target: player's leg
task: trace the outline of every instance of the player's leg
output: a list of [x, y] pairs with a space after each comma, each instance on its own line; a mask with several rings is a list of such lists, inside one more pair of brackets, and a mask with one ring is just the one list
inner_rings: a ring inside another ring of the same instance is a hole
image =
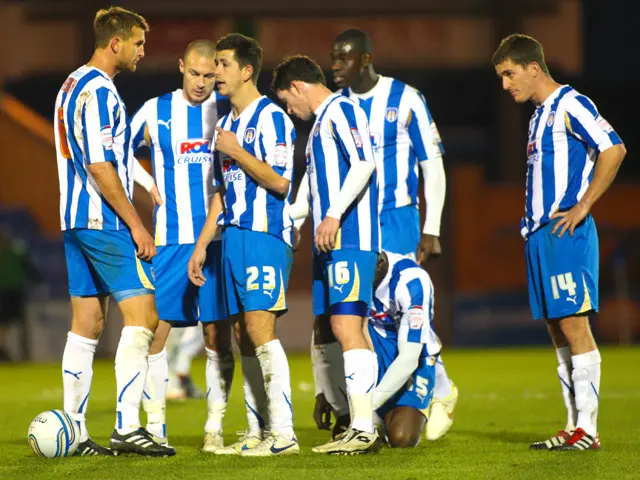
[[205, 433], [202, 451], [208, 453], [214, 453], [218, 449], [224, 447], [222, 432], [222, 424], [226, 410], [234, 372], [234, 360], [231, 339], [231, 322], [226, 320], [220, 320], [215, 322], [203, 323], [203, 331], [207, 358], [206, 367], [206, 384], [207, 390], [206, 394], [208, 413], [205, 428]]
[[348, 399], [344, 374], [344, 363], [342, 349], [331, 329], [330, 316], [325, 315], [314, 316], [314, 321], [311, 352], [314, 369], [314, 377], [317, 392], [321, 392], [330, 406], [335, 418], [335, 422], [332, 432], [333, 438], [345, 431], [351, 423]]
[[[598, 240], [593, 218], [589, 214], [575, 230], [573, 236], [567, 235], [560, 237], [552, 234], [553, 222], [531, 236], [536, 238], [542, 281], [541, 293], [550, 327], [549, 331], [555, 344], [560, 365], [558, 370], [569, 415], [576, 428], [568, 439], [566, 433], [557, 436], [555, 444], [549, 448], [549, 442], [544, 443], [547, 448], [573, 450], [598, 449], [600, 445], [597, 433], [597, 411], [599, 399], [600, 371], [601, 358], [589, 326], [588, 313], [598, 310]], [[573, 402], [570, 396], [573, 391]]]
[[204, 398], [204, 394], [200, 388], [195, 384], [191, 375], [191, 367], [193, 359], [203, 350], [204, 344], [203, 331], [198, 327], [188, 327], [182, 336], [176, 352], [175, 372], [181, 388], [184, 391], [187, 398]]
[[428, 419], [425, 436], [427, 440], [434, 441], [444, 436], [452, 426], [455, 407], [458, 399], [458, 390], [454, 383], [449, 379], [441, 355], [436, 358], [435, 372], [434, 391], [432, 402], [427, 413]]
[[385, 417], [385, 423], [388, 442], [390, 447], [397, 448], [414, 448], [419, 444], [421, 436], [427, 422], [425, 415], [415, 408], [406, 406], [399, 406], [389, 412]]
[[267, 398], [261, 367], [256, 355], [255, 349], [246, 331], [242, 314], [232, 317], [236, 342], [239, 348], [243, 378], [243, 389], [248, 428], [241, 436], [237, 442], [223, 448], [216, 449], [214, 453], [218, 455], [239, 455], [242, 451], [255, 447], [262, 442], [264, 434], [269, 424]]
[[159, 443], [168, 446], [166, 422], [166, 402], [168, 371], [168, 364], [165, 346], [168, 337], [171, 331], [171, 323], [161, 320], [158, 324], [149, 352], [148, 359], [148, 369], [143, 394], [142, 404], [147, 417], [146, 429], [154, 438]]
[[[324, 272], [325, 294], [331, 319], [331, 328], [343, 351], [346, 386], [351, 412], [351, 425], [345, 434], [336, 440], [314, 448], [313, 452], [335, 454], [358, 454], [376, 451], [379, 447], [378, 435], [374, 431], [373, 418], [372, 397], [376, 382], [376, 369], [377, 361], [375, 353], [371, 351], [363, 330], [364, 320], [368, 312], [368, 306], [372, 300], [372, 292], [373, 278], [378, 255], [372, 252], [352, 251], [335, 251], [318, 257], [316, 261], [321, 262], [320, 271]], [[318, 299], [314, 293], [314, 311]], [[316, 310], [316, 315], [325, 312]], [[314, 289], [316, 284], [314, 277]]]
[[71, 327], [68, 333], [62, 360], [62, 369], [64, 409], [78, 424], [80, 432], [80, 442], [76, 455], [112, 455], [111, 451], [93, 442], [86, 427], [86, 416], [93, 372], [92, 366], [95, 352], [103, 328], [107, 313], [108, 297], [99, 278], [80, 248], [76, 231], [66, 231], [64, 234], [65, 254], [67, 264], [72, 313]]
[[[239, 455], [243, 450], [256, 447], [263, 439], [263, 434], [269, 423], [267, 408], [267, 400], [261, 368], [254, 347], [247, 335], [237, 289], [237, 285], [242, 283], [245, 278], [245, 269], [242, 263], [244, 251], [243, 245], [237, 228], [231, 227], [224, 230], [222, 241], [222, 278], [224, 287], [222, 291], [224, 295], [226, 310], [234, 329], [234, 333], [239, 350], [243, 377], [243, 388], [248, 428], [238, 441], [228, 446], [216, 449], [215, 455]], [[239, 278], [238, 283], [233, 279]]]
[[224, 446], [222, 434], [222, 424], [226, 409], [234, 371], [234, 359], [231, 340], [232, 332], [232, 321], [228, 319], [229, 315], [224, 297], [222, 258], [222, 243], [218, 241], [213, 243], [208, 247], [207, 260], [203, 268], [207, 281], [199, 290], [198, 297], [200, 318], [203, 328], [203, 334], [207, 358], [205, 374], [207, 391], [206, 395], [208, 411], [202, 452], [213, 453]]
[[140, 427], [139, 413], [148, 369], [148, 359], [149, 349], [159, 320], [155, 304], [154, 289], [152, 281], [151, 264], [136, 258], [136, 248], [128, 230], [112, 231], [87, 230], [77, 230], [77, 238], [83, 253], [90, 263], [104, 287], [115, 299], [122, 313], [124, 325], [115, 355], [115, 368], [117, 392], [117, 407], [115, 427], [111, 437], [111, 447], [114, 453], [128, 452], [151, 456], [166, 456], [175, 454], [175, 450], [158, 444], [147, 431]]
[[[261, 368], [267, 399], [269, 422], [269, 435], [259, 446], [242, 452], [242, 456], [257, 456], [290, 455], [299, 453], [299, 446], [293, 430], [293, 416], [291, 399], [290, 373], [287, 356], [275, 332], [276, 317], [287, 311], [286, 293], [293, 257], [292, 248], [284, 242], [270, 235], [259, 232], [237, 229], [237, 243], [243, 246], [242, 263], [237, 264], [239, 271], [234, 271], [234, 279], [244, 313], [244, 324], [248, 336], [255, 349], [255, 353]], [[254, 247], [260, 245], [260, 250]]]

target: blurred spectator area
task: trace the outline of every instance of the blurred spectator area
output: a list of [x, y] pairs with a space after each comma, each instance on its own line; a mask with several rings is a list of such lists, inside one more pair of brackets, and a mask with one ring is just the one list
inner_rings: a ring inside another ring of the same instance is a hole
[[[436, 326], [445, 343], [472, 344], [534, 343], [547, 341], [545, 328], [530, 321], [527, 299], [523, 241], [519, 235], [519, 222], [524, 206], [524, 153], [528, 120], [533, 107], [516, 105], [502, 91], [489, 60], [500, 38], [517, 30], [541, 39], [554, 77], [588, 94], [626, 142], [629, 153], [616, 183], [594, 208], [601, 241], [601, 316], [595, 320], [603, 338], [626, 343], [640, 338], [640, 262], [636, 239], [640, 228], [640, 168], [635, 113], [640, 107], [640, 96], [635, 96], [636, 85], [617, 76], [616, 88], [610, 88], [602, 75], [590, 74], [589, 40], [585, 37], [590, 21], [580, 0], [421, 0], [387, 0], [310, 2], [242, 0], [234, 2], [198, 2], [191, 0], [156, 2], [136, 1], [111, 2], [143, 13], [151, 23], [145, 57], [136, 74], [121, 73], [115, 81], [131, 115], [150, 97], [181, 87], [176, 61], [190, 40], [203, 37], [215, 39], [233, 30], [256, 36], [264, 48], [265, 60], [258, 87], [268, 95], [272, 68], [287, 54], [307, 53], [328, 70], [330, 48], [336, 33], [353, 26], [368, 31], [374, 42], [374, 62], [379, 73], [399, 78], [424, 92], [445, 144], [448, 186], [442, 231], [443, 256], [428, 267], [436, 288]], [[59, 195], [51, 119], [56, 94], [67, 74], [89, 58], [93, 45], [91, 23], [96, 10], [108, 4], [97, 2], [11, 0], [0, 5], [4, 68], [0, 75], [0, 143], [0, 222], [8, 224], [27, 242], [48, 286], [51, 297], [65, 298], [67, 282], [59, 225]], [[304, 227], [302, 250], [297, 253], [290, 285], [291, 295], [308, 296], [311, 284], [311, 234], [308, 222]], [[302, 174], [304, 146], [310, 125], [296, 120], [296, 187]], [[151, 229], [151, 207], [143, 192], [136, 191], [136, 204]]]

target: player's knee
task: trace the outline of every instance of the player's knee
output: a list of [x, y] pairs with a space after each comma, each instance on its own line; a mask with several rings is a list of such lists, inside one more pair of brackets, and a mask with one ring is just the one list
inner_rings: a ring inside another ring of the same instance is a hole
[[219, 321], [214, 323], [209, 323], [203, 324], [203, 335], [206, 348], [213, 351], [220, 353], [227, 350], [231, 347], [231, 327], [228, 321]]
[[155, 333], [159, 323], [159, 319], [155, 304], [155, 296], [151, 294], [144, 294], [131, 297], [124, 299], [119, 302], [119, 306], [122, 313], [125, 326], [141, 326], [146, 328]]
[[246, 312], [245, 317], [246, 331], [252, 343], [256, 346], [262, 345], [276, 339], [275, 332], [275, 313], [260, 311], [258, 312]]
[[331, 323], [329, 315], [321, 315], [314, 318], [314, 343], [317, 345], [322, 345], [337, 342], [337, 340], [332, 330]]
[[387, 432], [388, 440], [391, 447], [396, 448], [414, 448], [419, 444], [421, 436], [420, 432], [415, 431], [415, 429], [409, 429], [394, 427]]

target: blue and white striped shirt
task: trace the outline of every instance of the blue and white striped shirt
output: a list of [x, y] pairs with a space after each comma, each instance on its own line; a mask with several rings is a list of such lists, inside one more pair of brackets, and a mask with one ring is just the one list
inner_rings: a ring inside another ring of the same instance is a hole
[[[151, 149], [153, 175], [164, 205], [155, 207], [154, 217], [156, 245], [193, 244], [197, 240], [206, 219], [214, 185], [213, 181], [212, 142], [215, 126], [219, 118], [229, 112], [229, 101], [215, 92], [200, 105], [193, 106], [185, 99], [182, 89], [148, 100], [134, 116], [131, 122], [132, 146], [135, 151], [144, 145]], [[148, 139], [144, 138], [145, 127], [148, 131]]]
[[367, 115], [376, 165], [380, 192], [379, 203], [381, 211], [411, 205], [419, 205], [418, 194], [419, 180], [418, 163], [445, 154], [438, 130], [429, 110], [425, 98], [420, 92], [398, 80], [380, 75], [377, 84], [367, 93], [355, 93], [349, 88], [342, 89], [341, 93], [357, 101]]
[[72, 73], [65, 81], [57, 96], [55, 106], [54, 130], [60, 190], [60, 213], [62, 230], [85, 228], [101, 230], [118, 230], [127, 227], [112, 207], [103, 197], [87, 166], [102, 162], [111, 162], [130, 201], [132, 197], [133, 185], [132, 163], [130, 155], [130, 130], [125, 106], [109, 76], [104, 72], [94, 67], [82, 66]]
[[598, 112], [593, 102], [567, 84], [555, 90], [533, 113], [529, 125], [527, 152], [526, 196], [525, 213], [521, 223], [521, 234], [525, 238], [542, 226], [548, 223], [555, 212], [569, 210], [582, 198], [592, 179], [595, 162], [599, 154], [622, 141], [612, 127]]
[[[361, 161], [375, 163], [372, 150], [367, 120], [364, 111], [351, 100], [339, 94], [332, 94], [316, 109], [316, 119], [307, 143], [306, 152], [306, 160], [310, 191], [310, 199], [314, 234], [330, 208], [332, 199], [336, 198], [342, 187], [349, 171], [352, 162]], [[342, 216], [335, 249], [354, 249], [376, 252], [380, 250], [380, 233], [378, 209], [378, 189], [375, 170], [367, 186]]]
[[441, 342], [432, 327], [434, 312], [434, 292], [432, 282], [427, 272], [419, 266], [416, 262], [401, 255], [385, 252], [388, 258], [389, 266], [387, 273], [375, 291], [373, 306], [369, 315], [369, 323], [380, 336], [407, 342], [421, 343], [425, 345], [426, 355], [437, 355], [441, 349]]
[[[272, 235], [291, 245], [293, 240], [293, 223], [290, 216], [291, 186], [286, 196], [281, 196], [262, 187], [242, 170], [230, 156], [214, 151], [215, 180], [217, 184], [225, 184], [225, 212], [219, 221], [220, 225], [235, 226]], [[262, 96], [246, 107], [235, 120], [232, 112], [222, 118], [218, 123], [221, 128], [235, 133], [239, 143], [247, 151], [258, 159], [270, 165], [274, 171], [291, 182], [293, 177], [293, 159], [295, 131], [292, 121], [284, 111], [266, 96]], [[214, 135], [214, 149], [216, 137]]]

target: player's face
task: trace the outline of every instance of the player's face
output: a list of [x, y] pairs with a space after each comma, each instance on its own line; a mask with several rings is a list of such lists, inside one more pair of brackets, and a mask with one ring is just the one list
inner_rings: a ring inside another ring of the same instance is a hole
[[128, 39], [120, 41], [120, 48], [117, 54], [117, 70], [122, 71], [136, 71], [138, 61], [144, 57], [145, 31], [138, 27], [134, 27], [131, 34]]
[[180, 70], [183, 75], [183, 91], [187, 99], [193, 104], [200, 104], [209, 98], [215, 86], [215, 78], [216, 68], [213, 56], [201, 55], [195, 51], [191, 51], [184, 60], [180, 58]]
[[535, 92], [534, 75], [531, 66], [524, 67], [514, 63], [512, 60], [508, 59], [495, 66], [496, 72], [502, 81], [502, 86], [514, 99], [518, 103], [525, 103], [531, 99]]
[[307, 121], [311, 119], [313, 115], [313, 112], [309, 103], [303, 95], [293, 86], [287, 90], [278, 90], [277, 95], [280, 101], [284, 104], [289, 115], [293, 115], [302, 120]]
[[339, 42], [334, 44], [331, 53], [331, 69], [334, 83], [340, 88], [346, 88], [351, 86], [356, 83], [360, 77], [362, 70], [362, 55], [359, 54], [353, 44], [346, 42]]
[[227, 96], [232, 96], [241, 87], [244, 82], [243, 78], [247, 76], [247, 67], [242, 68], [237, 61], [233, 50], [224, 50], [215, 53], [215, 83], [220, 94]]

